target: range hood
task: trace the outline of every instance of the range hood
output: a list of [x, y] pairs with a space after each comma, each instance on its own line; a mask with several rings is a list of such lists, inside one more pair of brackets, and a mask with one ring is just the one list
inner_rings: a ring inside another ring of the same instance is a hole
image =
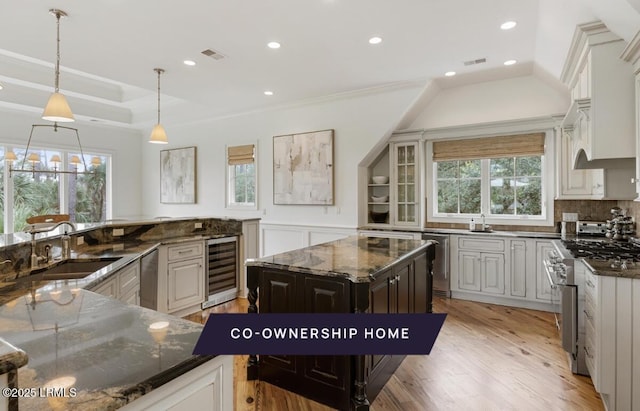
[[618, 158], [589, 160], [584, 149], [579, 149], [576, 153], [573, 165], [573, 169], [635, 169], [636, 163], [635, 157]]

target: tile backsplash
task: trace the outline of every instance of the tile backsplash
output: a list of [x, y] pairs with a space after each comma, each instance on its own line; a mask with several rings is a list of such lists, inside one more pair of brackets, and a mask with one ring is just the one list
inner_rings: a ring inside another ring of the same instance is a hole
[[[578, 214], [578, 220], [599, 221], [605, 221], [611, 218], [610, 209], [616, 206], [633, 210], [634, 214], [630, 214], [640, 217], [640, 203], [635, 203], [631, 201], [601, 200], [556, 200], [554, 203], [554, 226], [529, 226], [507, 225], [493, 225], [493, 229], [501, 231], [522, 231], [545, 232], [560, 232], [560, 224], [563, 212], [570, 212]], [[469, 226], [465, 224], [443, 223], [437, 223], [427, 222], [426, 228], [451, 228], [464, 229]], [[571, 226], [569, 231], [575, 231], [575, 226]]]

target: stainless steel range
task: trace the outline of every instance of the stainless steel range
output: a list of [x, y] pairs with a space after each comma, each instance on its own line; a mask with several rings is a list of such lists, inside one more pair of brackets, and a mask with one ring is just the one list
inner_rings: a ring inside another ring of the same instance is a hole
[[605, 239], [604, 235], [596, 236], [595, 232], [603, 233], [600, 226], [585, 229], [589, 232], [588, 237], [577, 237], [573, 239], [556, 240], [552, 241], [554, 248], [549, 254], [544, 262], [547, 274], [556, 303], [557, 323], [561, 334], [562, 346], [568, 354], [569, 362], [572, 372], [589, 376], [585, 361], [584, 338], [584, 278], [576, 278], [578, 270], [573, 270], [577, 259], [583, 258], [588, 265], [605, 265], [612, 268], [626, 269], [640, 261], [640, 244], [633, 240], [627, 241], [616, 241]]

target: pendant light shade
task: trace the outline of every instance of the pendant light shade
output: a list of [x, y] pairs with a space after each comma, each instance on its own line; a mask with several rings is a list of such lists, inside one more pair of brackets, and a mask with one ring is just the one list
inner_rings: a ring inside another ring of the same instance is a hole
[[55, 88], [54, 92], [50, 97], [48, 102], [44, 110], [42, 117], [45, 120], [56, 122], [73, 122], [75, 119], [64, 95], [59, 92], [60, 60], [60, 18], [68, 16], [64, 11], [57, 9], [52, 9], [48, 11], [56, 17], [57, 25], [57, 47], [55, 71]]
[[71, 122], [75, 121], [73, 114], [70, 108], [64, 95], [55, 91], [51, 96], [44, 110], [42, 117], [45, 121], [46, 120], [57, 122]]
[[157, 73], [158, 79], [157, 91], [158, 95], [157, 99], [158, 103], [157, 114], [157, 124], [153, 127], [149, 141], [149, 143], [162, 144], [168, 144], [168, 139], [164, 127], [160, 123], [160, 76], [165, 71], [161, 68], [156, 68], [153, 70]]
[[153, 128], [151, 134], [149, 142], [151, 143], [162, 144], [167, 144], [168, 142], [167, 136], [163, 126], [160, 124], [156, 124]]

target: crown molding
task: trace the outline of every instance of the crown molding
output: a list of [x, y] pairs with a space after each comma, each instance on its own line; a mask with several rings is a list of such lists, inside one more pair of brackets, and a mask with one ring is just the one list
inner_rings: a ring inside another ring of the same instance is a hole
[[640, 29], [634, 36], [623, 51], [620, 57], [623, 60], [629, 62], [634, 65], [635, 70], [635, 74], [640, 73]]

